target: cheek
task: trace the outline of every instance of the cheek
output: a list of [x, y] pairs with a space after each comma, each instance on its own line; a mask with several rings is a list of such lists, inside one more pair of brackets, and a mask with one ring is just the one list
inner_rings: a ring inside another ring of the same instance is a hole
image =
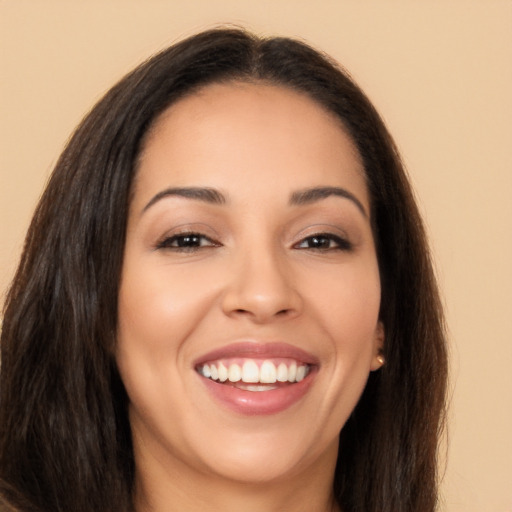
[[204, 314], [213, 297], [212, 287], [205, 285], [204, 275], [184, 269], [177, 272], [171, 272], [163, 266], [159, 267], [138, 265], [126, 266], [119, 297], [119, 341], [132, 340], [132, 344], [139, 344], [148, 347], [157, 358], [160, 351], [176, 350], [182, 340]]
[[373, 343], [378, 322], [381, 290], [378, 270], [376, 264], [363, 266], [359, 268], [342, 269], [331, 275], [325, 275], [321, 280], [311, 284], [309, 295], [314, 312], [336, 347], [340, 350], [345, 349], [363, 349]]
[[123, 271], [118, 304], [118, 329], [116, 353], [116, 360], [121, 376], [132, 402], [161, 410], [161, 404], [157, 402], [162, 399], [166, 389], [181, 390], [183, 365], [178, 364], [183, 360], [187, 337], [204, 314], [207, 303], [211, 301], [207, 287], [202, 286], [199, 278], [180, 271], [181, 279], [177, 275], [171, 276], [168, 267], [147, 264], [139, 259], [132, 260], [126, 259]]
[[[328, 382], [322, 404], [323, 414], [332, 420], [333, 432], [339, 432], [358, 400], [365, 386], [371, 370], [372, 362], [379, 344], [381, 331], [379, 324], [380, 296], [380, 280], [376, 264], [362, 267], [356, 271], [352, 268], [346, 272], [339, 271], [337, 276], [332, 275], [330, 279], [323, 281], [310, 296], [315, 298], [315, 307], [311, 308], [316, 319], [316, 324], [322, 326], [324, 337], [330, 341], [322, 361], [323, 369], [322, 377]], [[339, 283], [335, 287], [331, 283]]]
[[123, 271], [118, 304], [118, 329], [116, 353], [116, 361], [125, 387], [130, 398], [132, 418], [137, 418], [136, 423], [151, 429], [155, 435], [161, 425], [168, 423], [173, 411], [183, 406], [181, 397], [185, 396], [183, 373], [188, 369], [183, 363], [188, 338], [199, 322], [212, 300], [211, 288], [204, 286], [204, 279], [184, 270], [172, 273], [165, 265], [147, 264], [143, 261], [126, 259]]

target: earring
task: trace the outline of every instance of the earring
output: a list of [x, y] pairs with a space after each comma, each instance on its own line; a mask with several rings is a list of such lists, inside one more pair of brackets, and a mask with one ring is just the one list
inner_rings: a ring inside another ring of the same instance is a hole
[[379, 353], [376, 358], [379, 363], [381, 366], [385, 364], [385, 357], [381, 354]]

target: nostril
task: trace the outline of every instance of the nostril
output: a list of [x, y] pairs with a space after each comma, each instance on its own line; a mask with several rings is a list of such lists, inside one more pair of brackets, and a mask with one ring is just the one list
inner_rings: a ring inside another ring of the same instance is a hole
[[[283, 316], [287, 314], [291, 311], [291, 310], [287, 308], [278, 311], [274, 314], [277, 316]], [[240, 308], [234, 310], [235, 313], [243, 314], [247, 314], [251, 312], [250, 311], [246, 309]]]
[[297, 290], [286, 282], [276, 279], [264, 279], [248, 278], [247, 273], [243, 273], [233, 283], [228, 285], [222, 297], [221, 307], [224, 313], [242, 318], [250, 318], [259, 323], [268, 321], [273, 318], [287, 319], [300, 312], [302, 302]]

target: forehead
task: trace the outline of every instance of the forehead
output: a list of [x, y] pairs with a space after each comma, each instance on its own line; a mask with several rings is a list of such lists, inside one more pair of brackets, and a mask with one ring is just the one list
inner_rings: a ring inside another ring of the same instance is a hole
[[[285, 86], [264, 83], [231, 81], [226, 83], [213, 83], [199, 89], [179, 100], [164, 111], [155, 121], [146, 137], [145, 148], [171, 123], [175, 125], [187, 124], [189, 128], [193, 124], [206, 126], [209, 120], [220, 126], [220, 116], [224, 116], [234, 128], [239, 120], [245, 124], [253, 122], [264, 116], [277, 128], [291, 128], [293, 124], [309, 124], [313, 130], [322, 124], [330, 124], [333, 129], [342, 131], [350, 143], [354, 156], [359, 157], [359, 153], [348, 135], [342, 122], [337, 116], [307, 94]], [[278, 119], [282, 120], [279, 126], [275, 124]]]
[[258, 83], [233, 83], [209, 85], [171, 105], [156, 121], [148, 134], [141, 154], [136, 188], [150, 186], [168, 186], [167, 181], [179, 186], [195, 185], [199, 182], [203, 185], [219, 188], [242, 177], [256, 185], [256, 180], [276, 186], [295, 183], [297, 188], [321, 185], [340, 186], [340, 180], [352, 182], [364, 201], [367, 195], [363, 166], [358, 151], [337, 117], [307, 95], [285, 87]]

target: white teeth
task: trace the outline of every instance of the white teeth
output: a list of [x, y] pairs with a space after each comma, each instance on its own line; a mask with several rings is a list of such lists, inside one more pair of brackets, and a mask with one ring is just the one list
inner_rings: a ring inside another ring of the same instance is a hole
[[304, 366], [299, 366], [297, 369], [296, 381], [298, 382], [302, 381], [305, 377], [306, 373], [306, 367]]
[[242, 377], [242, 370], [238, 364], [233, 364], [229, 366], [229, 372], [228, 370], [229, 380], [231, 382], [238, 382]]
[[[285, 362], [278, 363], [277, 369], [274, 362], [267, 360], [263, 361], [259, 367], [255, 360], [246, 360], [241, 368], [240, 364], [233, 363], [228, 365], [219, 360], [217, 363], [205, 364], [198, 368], [198, 372], [205, 377], [216, 381], [236, 383], [239, 382], [249, 384], [272, 384], [278, 382], [284, 383], [287, 382], [293, 383], [302, 381], [308, 375], [309, 371], [308, 365], [299, 365], [293, 360], [288, 367]], [[259, 391], [273, 389], [268, 386], [238, 386], [251, 391]]]
[[249, 391], [256, 392], [268, 391], [272, 389], [276, 389], [276, 387], [269, 387], [268, 385], [248, 384], [243, 384], [239, 386], [238, 385], [239, 389], [241, 389]]
[[228, 378], [228, 369], [221, 363], [219, 363], [218, 368], [218, 375], [219, 379], [221, 382], [225, 382]]
[[277, 369], [277, 375], [276, 377], [277, 381], [282, 382], [286, 382], [288, 379], [288, 370], [287, 366], [283, 363], [280, 363]]
[[295, 382], [297, 371], [297, 366], [295, 362], [292, 362], [292, 363], [288, 369], [288, 381], [291, 382]]
[[261, 366], [260, 371], [260, 377], [259, 379], [261, 383], [276, 383], [276, 368], [274, 364], [270, 361], [264, 361]]
[[256, 383], [260, 382], [260, 372], [257, 364], [253, 361], [246, 361], [243, 365], [242, 369], [242, 373], [241, 380], [246, 383]]

